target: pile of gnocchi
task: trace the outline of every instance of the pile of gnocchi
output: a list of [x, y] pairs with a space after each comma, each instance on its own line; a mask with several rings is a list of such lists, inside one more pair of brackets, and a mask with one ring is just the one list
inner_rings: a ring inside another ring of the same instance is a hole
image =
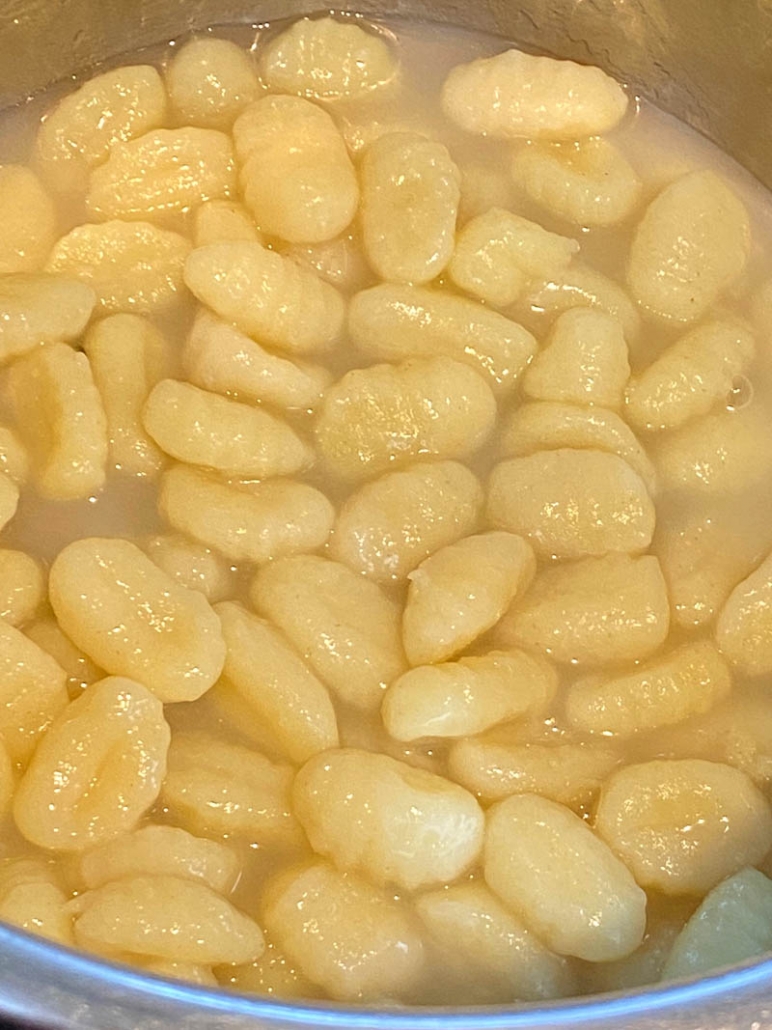
[[497, 1004], [554, 999], [693, 975], [772, 949], [772, 702], [767, 689], [772, 666], [772, 409], [764, 344], [772, 331], [772, 296], [742, 190], [707, 165], [643, 161], [636, 101], [600, 69], [528, 54], [458, 32], [434, 90], [419, 93], [424, 66], [409, 57], [398, 30], [329, 15], [276, 26], [248, 47], [208, 34], [172, 48], [160, 63], [114, 66], [48, 103], [26, 164], [0, 165], [0, 525], [0, 920], [152, 974], [275, 997], [396, 1005]]

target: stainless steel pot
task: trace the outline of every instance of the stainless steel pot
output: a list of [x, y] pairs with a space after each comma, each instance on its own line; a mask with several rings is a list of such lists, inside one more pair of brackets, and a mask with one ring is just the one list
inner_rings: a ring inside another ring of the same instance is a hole
[[[583, 1030], [765, 1030], [772, 1027], [772, 959], [695, 982], [568, 1003], [481, 1010], [396, 1010], [392, 1012], [327, 1005], [285, 1005], [201, 989], [150, 978], [94, 960], [0, 925], [0, 1018], [51, 1030], [284, 1030], [325, 1027], [336, 1030], [524, 1030], [577, 1027]], [[715, 141], [771, 187], [772, 175], [772, 0], [353, 0], [339, 0], [335, 6], [368, 14], [419, 17], [497, 33], [555, 55], [599, 64]], [[303, 0], [0, 0], [0, 108], [110, 57], [215, 24], [262, 22], [309, 12], [323, 5]]]

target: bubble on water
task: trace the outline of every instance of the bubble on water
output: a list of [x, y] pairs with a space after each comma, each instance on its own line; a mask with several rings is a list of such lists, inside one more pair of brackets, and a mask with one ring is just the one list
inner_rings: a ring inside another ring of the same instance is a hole
[[737, 375], [733, 380], [731, 389], [727, 399], [726, 407], [728, 411], [739, 411], [749, 406], [753, 399], [754, 391], [751, 381], [744, 375]]

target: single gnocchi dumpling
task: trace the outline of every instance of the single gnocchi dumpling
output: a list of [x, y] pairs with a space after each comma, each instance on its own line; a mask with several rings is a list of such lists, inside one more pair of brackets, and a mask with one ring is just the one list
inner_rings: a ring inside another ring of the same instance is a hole
[[583, 820], [566, 807], [534, 794], [523, 794], [498, 803], [487, 814], [484, 866], [485, 883], [554, 951], [593, 962], [612, 961], [631, 953], [641, 942], [645, 929], [646, 895], [635, 882], [630, 872], [604, 841], [593, 833]]
[[180, 461], [215, 469], [227, 476], [256, 479], [293, 474], [310, 466], [315, 458], [311, 448], [285, 421], [257, 407], [235, 401], [179, 380], [163, 379], [153, 387], [142, 409], [142, 422], [146, 431], [163, 451]]
[[9, 373], [9, 391], [18, 426], [32, 459], [32, 472], [38, 491], [45, 497], [61, 500], [70, 500], [86, 497], [101, 490], [105, 483], [108, 454], [108, 426], [103, 404], [96, 386], [88, 357], [65, 344], [59, 343], [37, 349], [15, 363]]
[[694, 420], [662, 437], [652, 452], [663, 489], [691, 491], [708, 497], [748, 492], [759, 486], [767, 477], [772, 469], [772, 441], [766, 416], [754, 406], [746, 409], [717, 411]]
[[705, 894], [726, 877], [760, 861], [772, 845], [772, 813], [765, 797], [743, 772], [724, 764], [693, 759], [648, 762], [619, 769], [604, 783], [595, 817], [595, 830], [631, 869], [639, 885], [669, 894]]
[[592, 802], [606, 778], [621, 761], [621, 754], [609, 746], [592, 743], [542, 743], [523, 740], [511, 727], [500, 727], [483, 734], [456, 741], [450, 749], [448, 760], [449, 776], [485, 801], [496, 801], [518, 794], [536, 794], [572, 808], [584, 808]]
[[281, 874], [268, 884], [262, 898], [262, 920], [271, 937], [309, 980], [323, 988], [332, 998], [347, 1001], [379, 1001], [386, 997], [409, 997], [423, 971], [424, 949], [420, 929], [407, 907], [390, 896], [393, 892], [380, 891], [365, 879], [353, 874], [340, 872], [327, 861], [315, 861]]
[[[736, 585], [748, 575], [758, 563], [764, 543], [759, 537], [759, 526], [756, 516], [746, 520], [735, 510], [729, 513], [722, 507], [702, 507], [673, 511], [658, 525], [653, 544], [654, 552], [658, 555], [669, 590], [673, 620], [678, 625], [687, 629], [699, 628], [712, 622]], [[765, 543], [772, 544], [769, 534], [765, 534]]]
[[545, 348], [536, 357], [526, 372], [523, 382], [525, 393], [533, 399], [579, 404], [596, 404], [616, 410], [622, 406], [625, 387], [630, 375], [627, 346], [622, 324], [618, 319], [601, 311], [576, 308], [560, 315], [553, 326]]
[[599, 558], [590, 558], [543, 570], [522, 600], [516, 603], [497, 628], [497, 643], [501, 646], [519, 646], [544, 653], [561, 662], [598, 666], [607, 664], [637, 661], [657, 651], [667, 637], [670, 625], [670, 610], [667, 589], [658, 560], [650, 555], [635, 557], [619, 554], [609, 554]]
[[298, 651], [341, 701], [360, 710], [378, 710], [387, 685], [405, 671], [407, 665], [400, 636], [400, 607], [374, 583], [361, 577], [346, 566], [322, 557], [308, 555], [274, 561], [259, 572], [251, 588], [251, 597], [256, 608], [282, 630]]
[[394, 133], [383, 136], [366, 149], [361, 165], [362, 199], [360, 217], [363, 245], [368, 261], [380, 278], [389, 281], [422, 284], [435, 279], [445, 268], [453, 255], [461, 176], [444, 144], [410, 133]]
[[642, 321], [638, 309], [622, 287], [618, 283], [592, 268], [575, 261], [561, 273], [557, 273], [534, 284], [518, 302], [516, 310], [526, 312], [542, 312], [544, 317], [551, 318], [565, 311], [575, 308], [587, 308], [604, 312], [621, 322], [628, 345], [634, 345], [640, 337]]
[[0, 275], [36, 272], [42, 268], [55, 240], [58, 215], [53, 201], [34, 172], [25, 166], [8, 164], [0, 166], [0, 223], [3, 227], [3, 233], [0, 239]]
[[0, 549], [0, 617], [15, 627], [32, 621], [46, 598], [46, 577], [41, 564], [30, 555], [20, 550]]
[[513, 534], [495, 531], [465, 538], [434, 553], [409, 574], [408, 594], [403, 616], [402, 628], [405, 651], [411, 665], [426, 665], [445, 660], [462, 650], [497, 623], [515, 598], [528, 588], [536, 572], [536, 561], [531, 547], [524, 539]]
[[434, 551], [478, 530], [484, 495], [479, 482], [470, 470], [456, 461], [418, 462], [401, 471], [389, 473], [352, 494], [340, 509], [330, 545], [331, 556], [379, 583], [401, 580]]
[[97, 301], [96, 294], [91, 287], [72, 276], [39, 274], [0, 275], [0, 307], [4, 313], [0, 323], [0, 363], [4, 364], [34, 349], [42, 343], [71, 342], [80, 337], [89, 321]]
[[250, 105], [239, 117], [233, 130], [241, 171], [240, 176], [245, 202], [262, 231], [292, 243], [316, 243], [332, 239], [344, 231], [352, 221], [359, 203], [359, 183], [342, 136], [330, 115], [315, 104], [301, 98], [285, 96], [266, 96]]
[[92, 287], [105, 314], [121, 312], [148, 314], [165, 309], [177, 299], [183, 288], [183, 269], [191, 247], [186, 238], [177, 233], [159, 228], [149, 222], [113, 220], [100, 224], [84, 224], [74, 229], [56, 243], [48, 259], [46, 270], [75, 278]]
[[500, 54], [457, 66], [446, 79], [442, 91], [442, 106], [447, 117], [461, 128], [474, 133], [505, 139], [521, 138], [555, 140], [575, 140], [608, 132], [618, 124], [627, 110], [628, 98], [621, 86], [597, 67], [579, 65], [571, 61], [531, 55], [514, 48]]
[[742, 674], [754, 676], [762, 675], [772, 670], [772, 555], [769, 555], [758, 568], [734, 588], [720, 612], [716, 626], [716, 640], [722, 652]]
[[552, 214], [576, 225], [589, 228], [608, 227], [625, 221], [638, 205], [642, 191], [642, 182], [623, 154], [610, 142], [597, 136], [571, 143], [536, 143], [524, 146], [515, 152], [512, 168], [515, 183], [535, 202]]
[[257, 959], [265, 947], [262, 932], [256, 923], [203, 883], [168, 875], [128, 877], [89, 891], [77, 899], [74, 933], [76, 942], [82, 947], [102, 955], [148, 955], [172, 961], [190, 962], [205, 965], [246, 962]]
[[397, 59], [386, 39], [352, 22], [344, 22], [331, 17], [300, 18], [289, 28], [267, 43], [260, 53], [259, 68], [262, 79], [271, 90], [328, 100], [360, 98], [392, 81], [398, 70]]
[[619, 456], [602, 451], [566, 449], [539, 451], [529, 456], [507, 460], [494, 468], [490, 479], [487, 512], [492, 525], [526, 537], [541, 557], [576, 558], [613, 552], [636, 552], [645, 550], [651, 542], [655, 525], [655, 508], [644, 483], [636, 472]]
[[352, 299], [349, 310], [348, 329], [354, 345], [366, 356], [385, 361], [400, 361], [411, 357], [444, 355], [466, 363], [490, 377], [492, 389], [499, 395], [509, 394], [538, 349], [536, 339], [519, 324], [473, 301], [436, 290], [395, 284], [382, 284], [359, 293]]
[[328, 541], [335, 518], [334, 509], [325, 495], [306, 483], [283, 478], [227, 483], [215, 474], [179, 463], [166, 471], [160, 482], [159, 510], [174, 529], [213, 549], [234, 562], [264, 563], [288, 555], [317, 550]]
[[197, 207], [195, 212], [193, 237], [195, 247], [202, 247], [213, 243], [230, 242], [264, 242], [251, 216], [244, 206], [235, 200], [217, 199], [205, 202]]
[[752, 335], [742, 324], [725, 321], [713, 321], [694, 329], [671, 346], [641, 373], [634, 377], [627, 386], [625, 412], [634, 427], [641, 430], [656, 431], [676, 429], [696, 417], [707, 414], [717, 403], [728, 399], [736, 379], [752, 361], [755, 351], [755, 343]]
[[220, 619], [227, 650], [224, 674], [259, 722], [275, 741], [276, 745], [292, 762], [303, 762], [316, 754], [338, 746], [338, 734], [336, 714], [327, 689], [302, 660], [281, 632], [267, 621], [256, 616], [234, 602], [226, 602], [214, 608]]
[[[430, 937], [433, 947], [439, 950], [444, 971], [451, 972], [458, 985], [458, 1004], [510, 1003], [513, 998], [534, 1001], [565, 997], [576, 992], [576, 982], [569, 962], [546, 947], [511, 910], [507, 910], [484, 883], [478, 882], [459, 884], [423, 894], [416, 901], [416, 910]], [[444, 997], [449, 985], [443, 983], [441, 989]]]
[[570, 686], [565, 696], [566, 715], [570, 724], [577, 730], [607, 736], [628, 736], [676, 723], [695, 715], [704, 714], [730, 693], [732, 682], [729, 668], [712, 641], [704, 640], [685, 644], [647, 664], [621, 675], [611, 676], [596, 675], [578, 681]]
[[59, 714], [35, 750], [34, 755], [15, 793], [13, 813], [17, 828], [28, 841], [45, 849], [79, 853], [134, 829], [141, 818], [158, 797], [165, 773], [170, 736], [161, 702], [140, 683], [120, 677], [110, 677], [90, 686], [79, 698], [69, 703]]
[[167, 115], [167, 96], [163, 81], [157, 70], [149, 65], [125, 65], [92, 77], [74, 92], [67, 95], [45, 116], [37, 136], [35, 151], [36, 164], [52, 189], [62, 193], [82, 191], [90, 169], [106, 160], [113, 145], [118, 142], [130, 140], [163, 125]]
[[46, 651], [3, 619], [0, 623], [0, 738], [13, 762], [26, 763], [54, 720], [64, 709], [68, 701], [65, 670]]
[[477, 801], [463, 788], [431, 773], [408, 766], [384, 754], [354, 749], [328, 751], [309, 760], [296, 775], [293, 790], [293, 808], [315, 852], [331, 859], [340, 870], [358, 872], [382, 887], [392, 884], [410, 891], [451, 882], [466, 873], [478, 860], [483, 844], [484, 815]]
[[169, 64], [166, 74], [166, 84], [172, 109], [177, 119], [184, 124], [224, 130], [229, 129], [238, 115], [258, 94], [259, 84], [252, 56], [231, 41], [204, 36], [190, 41], [177, 52]]
[[412, 359], [397, 366], [385, 364], [350, 371], [325, 392], [315, 428], [316, 442], [326, 469], [345, 479], [361, 479], [422, 457], [462, 460], [471, 456], [483, 445], [493, 430], [497, 414], [496, 401], [486, 379], [466, 365], [446, 357]]
[[147, 557], [137, 546], [123, 539], [87, 538], [75, 541], [61, 551], [51, 567], [49, 583], [51, 605], [64, 632], [107, 672], [143, 681], [163, 702], [192, 701], [205, 694], [221, 673], [225, 656], [225, 646], [217, 617], [202, 594], [178, 585]]
[[72, 916], [68, 909], [68, 898], [60, 879], [45, 861], [38, 859], [19, 859], [11, 859], [0, 868], [0, 919], [29, 932], [67, 946], [73, 946]]
[[230, 139], [226, 134], [210, 129], [186, 127], [172, 130], [160, 129], [128, 142], [115, 144], [106, 162], [91, 173], [86, 201], [88, 213], [96, 219], [150, 220], [183, 213], [203, 202], [233, 194], [236, 188], [236, 171], [235, 156]]
[[79, 874], [85, 886], [92, 890], [107, 883], [137, 876], [172, 876], [204, 883], [214, 891], [226, 895], [230, 893], [241, 874], [241, 863], [235, 851], [224, 844], [194, 836], [179, 828], [151, 823], [114, 839], [82, 854], [79, 863]]
[[675, 322], [692, 322], [699, 318], [744, 271], [750, 251], [750, 228], [747, 210], [731, 189], [713, 171], [705, 170], [685, 175], [666, 187], [650, 205], [637, 228], [631, 245], [628, 269], [628, 283], [635, 299], [654, 314]]
[[101, 320], [92, 327], [83, 344], [106, 415], [110, 462], [116, 470], [129, 475], [154, 476], [165, 462], [163, 454], [146, 432], [141, 421], [142, 408], [153, 386], [167, 374], [171, 361], [170, 348], [165, 338], [150, 321], [137, 315], [119, 314]]
[[181, 586], [201, 592], [212, 605], [236, 593], [236, 577], [234, 568], [228, 565], [224, 559], [210, 549], [198, 542], [176, 534], [159, 534], [144, 540], [141, 545], [150, 559], [163, 571]]
[[226, 395], [236, 395], [245, 400], [262, 401], [282, 408], [308, 410], [317, 406], [324, 391], [333, 379], [331, 373], [323, 367], [289, 359], [267, 350], [238, 329], [201, 307], [187, 337], [183, 352], [183, 362], [187, 378], [196, 386]]
[[715, 969], [746, 961], [772, 949], [772, 880], [756, 869], [747, 868], [726, 879], [710, 891], [675, 940], [662, 970], [663, 979], [683, 978], [706, 974]]
[[598, 450], [618, 455], [641, 477], [653, 498], [657, 491], [656, 471], [643, 446], [626, 423], [617, 413], [601, 407], [567, 404], [559, 402], [540, 401], [521, 405], [514, 410], [502, 427], [499, 437], [499, 447], [502, 457], [530, 455], [538, 451], [568, 448]]
[[546, 278], [565, 269], [579, 249], [578, 241], [547, 231], [536, 223], [501, 208], [494, 207], [467, 222], [457, 235], [455, 247], [448, 271], [453, 282], [461, 289], [481, 300], [499, 307], [507, 307], [517, 299], [528, 280], [532, 278]]
[[497, 724], [541, 713], [557, 691], [557, 674], [544, 659], [517, 650], [489, 652], [481, 656], [464, 657], [455, 662], [417, 666], [393, 682], [386, 693], [382, 707], [384, 725], [391, 736], [398, 740], [409, 741], [425, 738], [449, 738], [476, 735]]
[[194, 295], [227, 322], [232, 322], [245, 333], [270, 346], [294, 354], [329, 350], [338, 339], [344, 320], [344, 301], [334, 288], [291, 260], [263, 247], [259, 243], [227, 242], [196, 248], [185, 263], [185, 282]]
[[193, 834], [215, 838], [242, 839], [261, 846], [296, 847], [302, 843], [302, 832], [290, 808], [290, 793], [294, 771], [291, 766], [272, 762], [262, 754], [240, 744], [229, 743], [202, 732], [173, 734], [168, 759], [168, 771], [163, 783], [162, 799], [176, 822]]

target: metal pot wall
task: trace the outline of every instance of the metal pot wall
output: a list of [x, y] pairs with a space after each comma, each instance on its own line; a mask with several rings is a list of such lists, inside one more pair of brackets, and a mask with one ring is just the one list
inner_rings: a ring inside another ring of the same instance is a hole
[[[145, 978], [128, 970], [101, 963], [0, 925], [0, 1026], [35, 1026], [48, 1030], [291, 1030], [326, 1027], [335, 1030], [551, 1030], [564, 1027], [599, 1030], [758, 1030], [772, 1026], [772, 961], [768, 960], [695, 982], [569, 1003], [467, 1011], [421, 1010], [380, 1011], [329, 1005], [284, 1005]], [[498, 33], [537, 50], [598, 64], [712, 139], [772, 187], [772, 0], [438, 0], [339, 0], [337, 7], [374, 15], [417, 17]], [[311, 0], [0, 0], [0, 108], [111, 57], [215, 24], [258, 23], [314, 11]]]

